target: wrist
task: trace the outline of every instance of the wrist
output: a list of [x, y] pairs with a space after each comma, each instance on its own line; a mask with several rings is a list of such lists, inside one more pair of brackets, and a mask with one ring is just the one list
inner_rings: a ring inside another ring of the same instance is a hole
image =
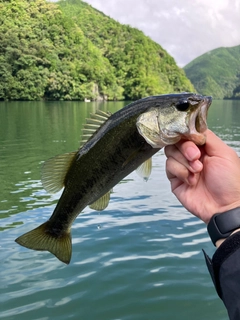
[[240, 230], [240, 207], [238, 207], [222, 213], [220, 213], [214, 214], [210, 220], [207, 227], [209, 235], [213, 243], [216, 247], [218, 247], [229, 237], [233, 234]]

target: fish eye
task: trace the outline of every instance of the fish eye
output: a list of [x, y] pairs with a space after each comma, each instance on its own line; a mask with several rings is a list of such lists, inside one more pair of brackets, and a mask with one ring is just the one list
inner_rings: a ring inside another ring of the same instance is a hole
[[178, 111], [187, 111], [187, 110], [189, 107], [189, 102], [186, 100], [182, 101], [181, 101], [176, 104], [176, 107]]

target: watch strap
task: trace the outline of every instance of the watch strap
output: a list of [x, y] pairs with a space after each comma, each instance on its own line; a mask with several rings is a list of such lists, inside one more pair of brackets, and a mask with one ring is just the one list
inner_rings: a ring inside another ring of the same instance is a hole
[[213, 215], [208, 224], [207, 229], [210, 237], [214, 245], [220, 239], [224, 239], [230, 236], [233, 231], [239, 228], [240, 228], [240, 207], [238, 207], [222, 213], [218, 213], [214, 215]]

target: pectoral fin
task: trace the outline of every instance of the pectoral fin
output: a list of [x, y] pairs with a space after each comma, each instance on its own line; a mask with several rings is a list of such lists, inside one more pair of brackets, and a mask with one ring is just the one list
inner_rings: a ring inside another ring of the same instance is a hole
[[146, 182], [149, 178], [151, 173], [152, 167], [152, 158], [149, 158], [149, 159], [142, 163], [136, 170], [136, 172], [137, 172], [139, 176], [143, 177], [143, 178]]
[[105, 209], [108, 205], [110, 200], [110, 194], [112, 190], [111, 190], [105, 194], [100, 198], [96, 201], [89, 205], [90, 208], [97, 211], [101, 211]]
[[74, 158], [76, 154], [76, 152], [70, 152], [72, 153], [68, 153], [61, 155], [59, 155], [46, 161], [43, 166], [42, 169], [42, 184], [45, 190], [50, 193], [54, 193], [60, 191], [64, 186], [64, 181], [67, 173]]

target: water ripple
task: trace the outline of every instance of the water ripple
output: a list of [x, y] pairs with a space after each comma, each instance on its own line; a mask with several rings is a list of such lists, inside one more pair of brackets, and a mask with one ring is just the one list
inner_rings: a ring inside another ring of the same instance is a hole
[[[18, 246], [13, 240], [20, 235], [48, 220], [61, 193], [50, 195], [43, 190], [40, 180], [40, 169], [42, 161], [55, 154], [72, 150], [78, 145], [79, 124], [84, 106], [65, 103], [58, 108], [53, 104], [35, 108], [29, 107], [26, 114], [16, 105], [16, 126], [12, 126], [13, 132], [19, 123], [19, 118], [25, 125], [20, 136], [15, 139], [8, 135], [9, 131], [1, 129], [1, 156], [1, 198], [0, 202], [1, 234], [0, 254], [1, 262], [0, 303], [0, 318], [6, 320], [61, 320], [72, 319], [93, 320], [129, 320], [188, 319], [201, 320], [205, 318], [213, 320], [223, 320], [227, 318], [226, 312], [213, 287], [201, 251], [203, 247], [211, 257], [214, 249], [209, 239], [205, 225], [185, 210], [171, 193], [170, 186], [165, 174], [165, 157], [163, 151], [159, 152], [153, 160], [153, 172], [147, 184], [134, 172], [114, 188], [108, 208], [100, 214], [88, 208], [77, 218], [72, 229], [73, 251], [71, 265], [65, 266], [48, 252], [34, 251]], [[227, 116], [232, 109], [227, 109], [223, 106], [218, 106], [209, 118], [210, 127], [240, 153], [239, 119]], [[38, 119], [34, 126], [26, 120], [34, 118]], [[66, 118], [70, 124], [66, 130]], [[35, 110], [33, 118], [28, 115]], [[224, 122], [220, 117], [222, 111]], [[41, 113], [43, 122], [39, 121]], [[36, 127], [38, 132], [33, 132]], [[71, 133], [68, 137], [68, 129]]]

